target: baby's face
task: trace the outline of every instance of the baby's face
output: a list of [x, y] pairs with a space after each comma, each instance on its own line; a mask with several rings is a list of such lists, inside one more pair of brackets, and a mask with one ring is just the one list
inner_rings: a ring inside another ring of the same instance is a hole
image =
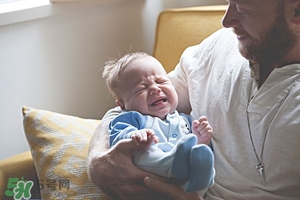
[[147, 57], [140, 58], [129, 63], [127, 67], [120, 73], [121, 81], [123, 84], [119, 92], [120, 98], [117, 103], [122, 109], [127, 110], [134, 110], [146, 115], [149, 115], [163, 119], [165, 118], [167, 114], [174, 112], [177, 106], [178, 102], [178, 97], [176, 92], [163, 67], [160, 62], [151, 56], [145, 56]]

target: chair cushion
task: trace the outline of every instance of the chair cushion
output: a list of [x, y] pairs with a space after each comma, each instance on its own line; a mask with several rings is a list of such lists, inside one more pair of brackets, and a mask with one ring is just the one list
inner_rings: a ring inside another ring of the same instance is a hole
[[102, 193], [100, 189], [93, 184], [89, 179], [86, 170], [86, 160], [88, 152], [88, 147], [90, 139], [95, 130], [99, 124], [101, 120], [89, 119], [85, 119], [73, 116], [66, 115], [53, 112], [26, 107], [23, 107], [24, 125], [24, 129], [27, 140], [29, 144], [39, 180], [39, 186], [33, 186], [35, 187], [39, 187], [42, 199], [99, 199]]

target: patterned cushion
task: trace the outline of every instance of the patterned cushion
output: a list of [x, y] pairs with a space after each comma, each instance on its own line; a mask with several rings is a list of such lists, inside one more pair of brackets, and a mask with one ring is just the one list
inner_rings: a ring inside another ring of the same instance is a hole
[[86, 160], [88, 149], [88, 143], [94, 131], [99, 124], [101, 120], [85, 119], [61, 114], [43, 110], [39, 110], [27, 107], [23, 107], [24, 125], [24, 129], [26, 137], [30, 147], [39, 179], [41, 195], [43, 199], [98, 199], [101, 195], [101, 190], [96, 187], [88, 178], [86, 170]]

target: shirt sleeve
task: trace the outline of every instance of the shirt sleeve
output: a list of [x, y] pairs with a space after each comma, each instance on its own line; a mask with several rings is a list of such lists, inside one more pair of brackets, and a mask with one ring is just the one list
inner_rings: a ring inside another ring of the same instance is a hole
[[119, 140], [132, 138], [131, 137], [132, 133], [137, 130], [143, 129], [145, 125], [146, 121], [146, 117], [139, 113], [134, 111], [124, 111], [116, 117], [110, 122], [108, 130], [110, 146], [112, 146], [116, 144]]
[[[169, 72], [168, 76], [176, 89], [178, 96], [178, 105], [177, 110], [186, 114], [190, 114], [193, 106], [196, 100], [192, 98], [193, 94], [193, 90], [190, 89], [195, 87], [195, 82], [198, 84], [205, 84], [205, 82], [200, 82], [209, 78], [210, 71], [212, 70], [210, 64], [214, 60], [211, 60], [213, 50], [218, 47], [216, 44], [220, 39], [220, 37], [225, 29], [221, 29], [210, 36], [204, 40], [199, 44], [186, 48], [181, 57], [179, 62], [173, 71]], [[194, 74], [196, 71], [201, 73]], [[218, 56], [217, 54], [213, 56]], [[201, 68], [201, 70], [198, 69]]]
[[180, 61], [177, 65], [174, 70], [168, 73], [168, 75], [171, 81], [175, 88], [178, 95], [178, 105], [177, 110], [180, 112], [186, 113], [190, 113], [191, 109], [189, 98], [189, 94], [188, 85], [187, 80], [188, 82], [187, 74], [186, 74], [183, 66], [182, 57], [186, 57], [189, 55], [186, 55], [186, 50], [181, 57]]

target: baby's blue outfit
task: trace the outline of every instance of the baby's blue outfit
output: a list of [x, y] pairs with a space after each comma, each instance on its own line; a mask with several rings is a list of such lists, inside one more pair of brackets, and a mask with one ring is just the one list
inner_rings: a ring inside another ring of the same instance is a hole
[[192, 192], [204, 189], [210, 187], [214, 182], [215, 171], [214, 168], [214, 157], [211, 149], [206, 145], [203, 144], [197, 145], [197, 137], [193, 134], [191, 134], [191, 126], [192, 120], [190, 116], [176, 111], [172, 114], [168, 114], [165, 120], [147, 115], [143, 115], [135, 111], [122, 111], [122, 113], [112, 120], [109, 125], [109, 138], [110, 146], [115, 145], [119, 140], [131, 138], [133, 131], [144, 129], [153, 129], [156, 135], [159, 139], [159, 143], [153, 143], [151, 147], [147, 150], [135, 152], [133, 156], [133, 161], [135, 165], [144, 170], [169, 178], [176, 178], [182, 182], [182, 188], [188, 192]]

